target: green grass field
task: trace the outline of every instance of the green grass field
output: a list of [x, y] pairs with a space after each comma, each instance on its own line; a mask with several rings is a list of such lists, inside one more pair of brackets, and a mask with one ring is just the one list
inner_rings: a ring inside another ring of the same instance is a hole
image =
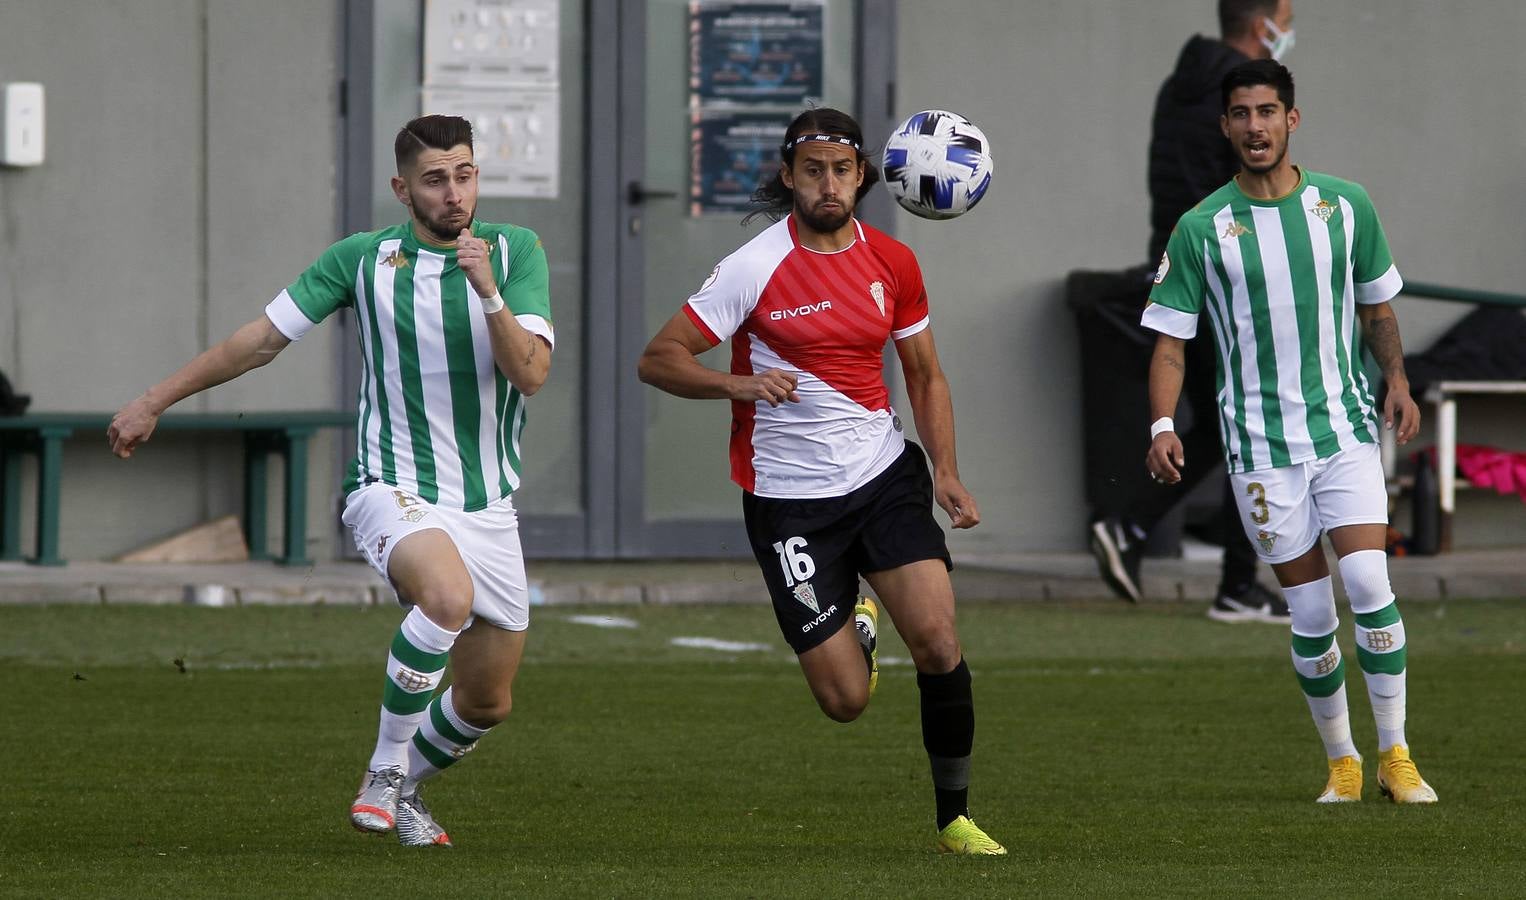
[[[1526, 775], [1518, 756], [1526, 741], [1526, 603], [1405, 604], [1410, 646], [1410, 737], [1417, 761], [1443, 801], [1433, 808], [1395, 808], [1376, 793], [1374, 731], [1354, 661], [1349, 682], [1357, 741], [1368, 757], [1365, 803], [1327, 808], [1311, 802], [1324, 780], [1323, 755], [1290, 669], [1284, 628], [1212, 624], [1197, 606], [965, 605], [959, 613], [978, 700], [973, 816], [1012, 851], [1006, 859], [954, 859], [933, 854], [931, 798], [911, 667], [886, 666], [875, 702], [857, 724], [834, 725], [817, 711], [766, 607], [538, 609], [511, 719], [425, 792], [457, 848], [414, 852], [348, 828], [346, 808], [373, 742], [385, 646], [399, 618], [396, 609], [115, 607], [0, 608], [6, 777], [0, 806], [0, 896], [783, 896], [920, 897], [1096, 895], [1519, 896], [1526, 890]], [[726, 652], [671, 645], [679, 635], [763, 643], [769, 650]], [[568, 620], [573, 613], [628, 615], [638, 628], [601, 628]], [[904, 648], [887, 634], [881, 654], [904, 658]]]

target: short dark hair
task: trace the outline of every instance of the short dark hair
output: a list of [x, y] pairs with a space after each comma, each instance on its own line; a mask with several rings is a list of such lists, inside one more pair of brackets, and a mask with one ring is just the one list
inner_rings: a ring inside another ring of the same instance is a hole
[[412, 164], [425, 149], [447, 150], [463, 144], [470, 148], [474, 142], [471, 123], [463, 117], [440, 115], [426, 115], [414, 119], [405, 124], [396, 135], [394, 146], [397, 169], [400, 175], [404, 168]]
[[1240, 64], [1227, 72], [1221, 83], [1221, 108], [1227, 113], [1231, 94], [1238, 88], [1266, 85], [1275, 88], [1278, 98], [1287, 110], [1291, 110], [1295, 104], [1295, 91], [1293, 78], [1289, 70], [1279, 62], [1269, 59], [1260, 59]]
[[1246, 33], [1263, 17], [1271, 17], [1275, 15], [1278, 5], [1278, 0], [1218, 0], [1218, 13], [1221, 37], [1233, 37]]
[[[851, 115], [836, 109], [823, 107], [808, 109], [797, 115], [787, 127], [784, 140], [780, 147], [780, 158], [784, 166], [792, 166], [796, 150], [795, 139], [806, 133], [822, 134], [840, 138], [847, 138], [856, 149], [857, 160], [865, 165], [864, 179], [857, 192], [855, 202], [861, 201], [872, 186], [881, 179], [878, 169], [864, 152], [862, 129]], [[743, 225], [761, 214], [776, 222], [792, 210], [794, 201], [793, 191], [783, 184], [781, 173], [777, 169], [752, 194], [751, 201], [762, 206], [744, 217]]]

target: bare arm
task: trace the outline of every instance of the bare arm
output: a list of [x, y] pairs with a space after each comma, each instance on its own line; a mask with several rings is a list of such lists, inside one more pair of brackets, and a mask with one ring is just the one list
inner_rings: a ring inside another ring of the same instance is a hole
[[[1158, 335], [1150, 366], [1148, 391], [1152, 422], [1173, 415], [1179, 400], [1185, 376], [1185, 340], [1162, 333]], [[1147, 467], [1155, 480], [1173, 484], [1182, 480], [1178, 468], [1185, 463], [1182, 446], [1175, 429], [1162, 432], [1153, 438], [1147, 457]]]
[[918, 434], [925, 446], [933, 469], [935, 499], [948, 515], [954, 528], [972, 528], [980, 523], [980, 515], [976, 501], [960, 480], [955, 445], [955, 430], [951, 394], [947, 379], [938, 357], [932, 332], [930, 327], [896, 343]]
[[1418, 431], [1420, 420], [1419, 408], [1410, 395], [1409, 383], [1404, 369], [1402, 345], [1396, 316], [1389, 302], [1374, 304], [1357, 304], [1357, 314], [1363, 326], [1365, 342], [1382, 370], [1387, 389], [1387, 395], [1384, 406], [1384, 425], [1393, 430], [1397, 419], [1397, 443], [1406, 444]]
[[180, 369], [120, 409], [108, 429], [108, 437], [113, 452], [121, 458], [129, 458], [136, 447], [150, 438], [160, 415], [176, 402], [211, 387], [228, 381], [269, 362], [290, 343], [265, 314], [238, 329], [228, 338], [200, 354]]
[[457, 239], [457, 263], [479, 297], [485, 299], [498, 298], [497, 310], [485, 314], [491, 349], [496, 367], [513, 386], [526, 396], [531, 396], [541, 388], [549, 375], [551, 353], [549, 342], [530, 332], [516, 319], [512, 311], [503, 305], [489, 259], [489, 247], [485, 241], [472, 235], [468, 229], [463, 229]]
[[520, 324], [511, 311], [506, 308], [486, 315], [490, 344], [496, 366], [506, 379], [525, 396], [532, 396], [543, 386], [549, 375], [552, 354], [548, 343], [544, 338], [529, 331]]
[[638, 377], [644, 382], [676, 396], [689, 399], [727, 399], [737, 401], [766, 401], [773, 407], [785, 402], [799, 402], [796, 377], [777, 368], [753, 376], [738, 376], [711, 369], [698, 361], [697, 356], [711, 348], [710, 341], [693, 323], [683, 311], [674, 315], [650, 341], [638, 363]]

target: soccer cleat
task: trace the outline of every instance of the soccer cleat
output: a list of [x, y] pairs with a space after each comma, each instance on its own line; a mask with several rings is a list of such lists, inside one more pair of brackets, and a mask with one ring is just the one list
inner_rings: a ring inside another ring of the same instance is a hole
[[416, 847], [438, 846], [451, 847], [452, 843], [444, 830], [434, 819], [416, 791], [411, 796], [399, 797], [397, 804], [396, 830], [399, 841], [403, 846]]
[[368, 771], [352, 804], [350, 812], [351, 823], [358, 830], [377, 833], [384, 833], [394, 828], [400, 789], [405, 776], [401, 768], [393, 766], [376, 771]]
[[1315, 800], [1319, 803], [1360, 802], [1363, 777], [1361, 758], [1356, 756], [1344, 756], [1328, 761], [1330, 773], [1325, 789]]
[[1228, 623], [1255, 622], [1290, 625], [1292, 620], [1285, 599], [1279, 594], [1254, 581], [1247, 590], [1235, 597], [1221, 591], [1208, 610], [1207, 616], [1216, 621]]
[[1090, 548], [1099, 568], [1099, 573], [1111, 590], [1121, 598], [1137, 603], [1141, 601], [1140, 568], [1144, 543], [1131, 535], [1129, 526], [1116, 516], [1092, 522], [1090, 526]]
[[1421, 804], [1438, 802], [1438, 796], [1432, 787], [1420, 776], [1416, 767], [1410, 758], [1407, 747], [1396, 745], [1388, 751], [1380, 752], [1377, 778], [1380, 792], [1398, 804]]
[[966, 816], [959, 816], [938, 833], [937, 846], [938, 852], [962, 855], [986, 855], [999, 856], [1007, 854], [1007, 849], [990, 837], [970, 819]]
[[864, 650], [869, 669], [869, 691], [871, 698], [876, 690], [879, 671], [877, 656], [877, 626], [879, 611], [877, 605], [872, 598], [860, 596], [854, 610], [854, 623], [859, 641]]

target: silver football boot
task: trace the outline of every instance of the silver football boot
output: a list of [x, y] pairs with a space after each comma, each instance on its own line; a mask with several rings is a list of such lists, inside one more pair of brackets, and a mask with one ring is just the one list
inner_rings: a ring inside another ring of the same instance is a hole
[[401, 845], [411, 847], [423, 847], [434, 846], [451, 847], [452, 843], [444, 829], [435, 821], [416, 790], [412, 795], [399, 797], [396, 808], [396, 832]]
[[392, 830], [395, 824], [400, 790], [405, 776], [401, 768], [393, 766], [376, 771], [368, 771], [365, 776], [350, 809], [350, 821], [356, 829], [367, 832], [382, 833]]

